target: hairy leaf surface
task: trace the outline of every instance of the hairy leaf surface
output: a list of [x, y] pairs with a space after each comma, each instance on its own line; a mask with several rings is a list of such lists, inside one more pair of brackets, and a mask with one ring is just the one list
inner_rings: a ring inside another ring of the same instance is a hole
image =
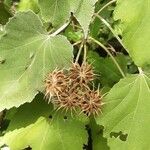
[[85, 129], [85, 122], [78, 118], [81, 118], [79, 117], [73, 117], [73, 118], [69, 115], [63, 115], [63, 113], [57, 112], [54, 111], [52, 106], [47, 104], [44, 100], [43, 100], [41, 95], [38, 95], [35, 100], [31, 103], [29, 104], [25, 104], [18, 108], [16, 112], [11, 118], [10, 124], [6, 134], [2, 137], [0, 139], [0, 147], [4, 144], [8, 145], [10, 148], [14, 150], [23, 149], [29, 146], [34, 150], [50, 150], [48, 149], [55, 150], [78, 150], [82, 150], [83, 144], [86, 144], [88, 139], [87, 131]]
[[24, 11], [30, 9], [34, 11], [36, 13], [40, 12], [39, 11], [38, 4], [38, 0], [20, 0], [19, 4], [17, 8], [17, 10], [22, 11]]
[[47, 34], [47, 33], [43, 28], [42, 24], [38, 17], [32, 12], [28, 11], [29, 12], [21, 12], [16, 14], [10, 21], [6, 26], [6, 32], [0, 40], [0, 58], [2, 63], [0, 65], [0, 111], [6, 108], [8, 109], [14, 106], [18, 107], [20, 105], [26, 102], [30, 102], [39, 91], [43, 91], [44, 80], [48, 72], [51, 71], [57, 67], [60, 68], [68, 67], [72, 59], [72, 46], [65, 37], [60, 35], [56, 36], [52, 36]]
[[70, 17], [72, 12], [79, 22], [83, 29], [86, 37], [86, 35], [87, 35], [90, 22], [94, 12], [95, 4], [98, 1], [96, 0], [61, 0], [39, 0], [39, 2], [43, 18], [44, 18], [44, 20], [52, 22], [53, 26], [59, 26], [64, 24]]
[[150, 52], [150, 41], [149, 43], [150, 35], [150, 0], [139, 0], [141, 1], [133, 0], [118, 0], [116, 9], [115, 10], [114, 16], [116, 20], [120, 19], [122, 23], [122, 33], [123, 41], [129, 52], [129, 53], [135, 62], [138, 66], [145, 66], [146, 64], [150, 64], [150, 58], [149, 60]]
[[[150, 147], [149, 138], [150, 132], [150, 128], [148, 128], [148, 127], [150, 123], [150, 105], [149, 101], [150, 95], [150, 79], [146, 74], [142, 73], [138, 75], [130, 76], [126, 78], [121, 80], [119, 83], [114, 86], [110, 92], [105, 98], [103, 109], [103, 115], [98, 118], [97, 119], [97, 123], [103, 125], [105, 129], [104, 132], [106, 138], [107, 136], [109, 145], [110, 146], [112, 150], [121, 150], [119, 149], [125, 150], [129, 150], [133, 149], [140, 150], [149, 149]], [[119, 139], [122, 137], [115, 138], [114, 135], [111, 139], [110, 134], [114, 133], [118, 133], [119, 135], [120, 131], [124, 136], [127, 135], [126, 140], [127, 141], [123, 141]]]

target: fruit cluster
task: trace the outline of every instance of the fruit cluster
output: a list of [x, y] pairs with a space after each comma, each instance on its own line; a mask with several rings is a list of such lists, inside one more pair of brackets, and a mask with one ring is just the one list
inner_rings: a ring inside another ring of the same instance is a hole
[[52, 72], [48, 74], [47, 78], [45, 80], [45, 95], [48, 100], [48, 102], [50, 102], [55, 105], [53, 106], [59, 110], [59, 109], [63, 109], [67, 111], [73, 111], [77, 112], [77, 110], [79, 110], [88, 116], [93, 115], [97, 115], [101, 110], [101, 97], [99, 92], [99, 88], [98, 90], [90, 89], [90, 84], [94, 79], [95, 76], [91, 65], [87, 63], [82, 63], [84, 64], [80, 65], [77, 63], [73, 63], [70, 69], [65, 71], [66, 70], [60, 70], [56, 69]]

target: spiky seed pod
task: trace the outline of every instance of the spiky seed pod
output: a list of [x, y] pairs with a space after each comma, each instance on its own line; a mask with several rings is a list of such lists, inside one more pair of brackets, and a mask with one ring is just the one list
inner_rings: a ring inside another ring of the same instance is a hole
[[65, 89], [65, 88], [67, 84], [66, 77], [62, 70], [55, 69], [53, 72], [49, 73], [46, 79], [45, 80], [45, 92], [46, 90], [45, 95], [49, 100], [50, 103], [51, 97], [57, 97], [59, 92], [60, 92]]
[[88, 83], [94, 79], [94, 74], [91, 65], [87, 63], [83, 63], [81, 66], [77, 63], [73, 63], [73, 64], [70, 70], [65, 72], [62, 70], [55, 69], [53, 72], [49, 73], [49, 74], [45, 80], [45, 91], [46, 89], [45, 95], [53, 104], [55, 108], [60, 109], [64, 109], [62, 110], [68, 111], [68, 110], [72, 112], [77, 110], [77, 108], [81, 108], [81, 112], [84, 112], [87, 116], [94, 115], [94, 116], [101, 112], [101, 97], [98, 91], [92, 90], [91, 91]]
[[97, 91], [92, 90], [88, 90], [84, 95], [82, 98], [82, 100], [80, 104], [81, 110], [81, 112], [84, 112], [87, 116], [94, 115], [94, 116], [99, 114], [100, 111], [101, 113], [101, 97], [98, 89]]
[[72, 113], [72, 111], [76, 111], [76, 109], [79, 105], [79, 98], [76, 90], [72, 88], [69, 89], [69, 87], [62, 92], [61, 93], [59, 96], [58, 100], [55, 102], [58, 108], [58, 110], [61, 109], [65, 110], [67, 112], [69, 109]]
[[76, 82], [80, 84], [81, 87], [83, 84], [87, 86], [88, 83], [94, 79], [94, 74], [92, 68], [92, 66], [91, 65], [87, 63], [83, 63], [81, 66], [77, 63], [73, 63], [73, 64], [70, 70], [70, 79], [74, 82]]

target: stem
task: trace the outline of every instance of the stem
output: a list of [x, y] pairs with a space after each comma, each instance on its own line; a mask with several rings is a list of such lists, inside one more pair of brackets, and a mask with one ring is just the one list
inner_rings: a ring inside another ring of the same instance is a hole
[[94, 15], [102, 21], [110, 30], [119, 42], [127, 52], [128, 52], [127, 48], [126, 48], [122, 42], [122, 41], [119, 37], [115, 32], [113, 28], [111, 26], [106, 20], [96, 13]]
[[81, 43], [81, 39], [80, 41], [78, 41], [71, 45], [75, 46]]
[[110, 50], [115, 53], [116, 53], [116, 51], [112, 45], [108, 44], [110, 47], [111, 48], [107, 48]]
[[139, 74], [143, 74], [142, 68], [138, 67]]
[[76, 57], [75, 63], [77, 63], [79, 59], [84, 43], [84, 40], [83, 40], [80, 46], [78, 53]]
[[125, 77], [125, 75], [123, 71], [118, 63], [111, 53], [109, 51], [106, 46], [105, 46], [101, 43], [95, 39], [91, 37], [89, 37], [89, 39], [96, 43], [106, 51], [111, 58], [114, 63], [120, 72], [120, 75], [121, 73], [122, 77]]
[[113, 0], [109, 2], [100, 9], [96, 14], [98, 14], [102, 11], [107, 7], [113, 3], [117, 1], [115, 0]]
[[51, 36], [55, 36], [62, 32], [63, 30], [67, 28], [70, 23], [70, 21], [69, 21], [66, 23], [53, 33], [49, 35]]
[[71, 26], [81, 29], [82, 29], [80, 26], [74, 24], [74, 25]]
[[84, 54], [83, 63], [85, 63], [86, 62], [87, 50], [86, 42], [84, 42]]

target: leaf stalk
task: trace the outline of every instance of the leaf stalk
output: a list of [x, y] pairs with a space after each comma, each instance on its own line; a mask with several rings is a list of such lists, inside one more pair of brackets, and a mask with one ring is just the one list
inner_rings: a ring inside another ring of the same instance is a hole
[[111, 58], [114, 63], [118, 69], [120, 73], [122, 76], [123, 77], [125, 77], [125, 74], [116, 60], [107, 48], [107, 47], [102, 44], [102, 43], [95, 39], [91, 37], [88, 38], [97, 44], [105, 50]]

